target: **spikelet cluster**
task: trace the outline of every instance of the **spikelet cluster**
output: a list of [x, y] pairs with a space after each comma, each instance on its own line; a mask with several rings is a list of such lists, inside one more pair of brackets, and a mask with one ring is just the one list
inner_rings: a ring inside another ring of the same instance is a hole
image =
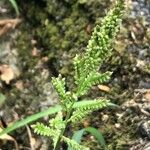
[[[111, 45], [114, 39], [118, 32], [119, 27], [122, 19], [122, 17], [124, 10], [124, 5], [123, 0], [118, 0], [115, 7], [111, 10], [108, 13], [108, 14], [103, 20], [100, 27], [98, 24], [95, 28], [90, 40], [89, 41], [85, 54], [83, 56], [77, 55], [76, 56], [74, 60], [75, 76], [74, 75], [75, 81], [75, 82], [77, 85], [77, 89], [81, 89], [81, 87], [84, 86], [82, 89], [83, 89], [83, 91], [81, 90], [77, 91], [77, 94], [81, 95], [85, 94], [85, 89], [88, 87], [85, 87], [85, 85], [81, 85], [88, 81], [87, 85], [92, 85], [102, 80], [98, 80], [98, 77], [101, 78], [101, 74], [99, 73], [98, 75], [98, 70], [103, 61], [105, 60], [111, 55], [112, 51]], [[111, 73], [109, 73], [107, 72], [103, 78], [105, 77], [105, 79], [109, 79]], [[94, 79], [96, 75], [97, 76], [97, 82], [93, 82]], [[92, 79], [91, 75], [92, 74], [90, 73], [95, 74]]]

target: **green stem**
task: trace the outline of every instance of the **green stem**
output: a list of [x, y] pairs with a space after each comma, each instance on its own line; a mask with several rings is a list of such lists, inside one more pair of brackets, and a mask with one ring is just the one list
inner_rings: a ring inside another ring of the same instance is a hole
[[57, 141], [55, 148], [52, 150], [60, 150], [60, 145], [61, 139], [64, 134], [65, 131], [68, 124], [68, 121], [71, 116], [73, 108], [74, 102], [73, 102], [71, 106], [70, 107], [70, 108], [67, 112], [67, 114], [65, 120], [65, 126], [62, 130]]

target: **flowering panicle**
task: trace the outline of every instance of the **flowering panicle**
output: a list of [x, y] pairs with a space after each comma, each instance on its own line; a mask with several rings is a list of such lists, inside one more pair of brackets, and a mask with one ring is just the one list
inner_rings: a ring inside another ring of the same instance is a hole
[[79, 97], [85, 95], [92, 86], [97, 84], [107, 82], [110, 78], [111, 74], [112, 73], [108, 71], [104, 73], [100, 73], [98, 70], [103, 61], [111, 55], [112, 51], [111, 45], [113, 40], [117, 34], [122, 17], [124, 9], [124, 0], [117, 0], [115, 7], [109, 11], [107, 16], [102, 20], [101, 26], [97, 25], [94, 30], [85, 52], [83, 56], [77, 55], [74, 59], [74, 66], [75, 72], [74, 76], [76, 87], [73, 91], [66, 91], [65, 84], [65, 79], [60, 75], [56, 78], [52, 78], [52, 82], [60, 98], [61, 112], [58, 112], [55, 118], [51, 119], [48, 126], [41, 123], [37, 123], [34, 127], [35, 132], [41, 135], [52, 137], [54, 145], [54, 150], [60, 150], [60, 142], [62, 141], [66, 142], [69, 147], [73, 150], [88, 150], [89, 148], [82, 146], [76, 142], [64, 136], [65, 130], [69, 123], [76, 123], [80, 121], [90, 113], [96, 110], [105, 108], [113, 105], [109, 100], [103, 99], [85, 100], [77, 103]]

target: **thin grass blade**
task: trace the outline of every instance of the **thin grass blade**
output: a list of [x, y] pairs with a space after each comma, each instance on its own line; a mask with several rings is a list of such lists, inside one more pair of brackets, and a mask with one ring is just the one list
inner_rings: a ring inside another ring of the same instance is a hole
[[5, 129], [1, 132], [0, 131], [0, 136], [4, 134], [6, 134], [16, 129], [26, 125], [32, 122], [37, 120], [38, 119], [48, 115], [54, 114], [60, 111], [61, 111], [61, 107], [62, 106], [58, 105], [54, 107], [52, 107], [46, 110], [33, 115], [19, 121], [18, 121], [11, 126]]
[[[84, 134], [84, 133], [88, 132], [95, 137], [95, 138], [104, 150], [106, 148], [106, 144], [103, 136], [101, 132], [95, 128], [93, 127], [88, 127], [86, 128], [85, 128], [75, 132], [72, 138], [72, 140], [74, 140], [78, 143], [80, 143], [82, 138]], [[73, 149], [69, 147], [68, 150], [73, 150]]]
[[18, 6], [15, 0], [9, 0], [11, 4], [15, 10], [17, 16], [19, 16], [20, 13], [19, 12]]

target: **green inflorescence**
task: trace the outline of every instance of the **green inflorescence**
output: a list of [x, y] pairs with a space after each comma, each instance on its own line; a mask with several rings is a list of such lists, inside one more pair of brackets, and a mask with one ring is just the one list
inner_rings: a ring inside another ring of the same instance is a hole
[[[35, 132], [41, 135], [51, 137], [53, 140], [54, 150], [59, 150], [61, 145], [59, 144], [63, 141], [70, 147], [74, 150], [78, 150], [82, 149], [84, 150], [88, 150], [88, 148], [80, 145], [74, 141], [64, 136], [65, 131], [67, 127], [70, 123], [74, 124], [80, 121], [84, 118], [90, 113], [96, 110], [101, 109], [108, 107], [113, 105], [109, 100], [103, 99], [95, 99], [92, 101], [85, 100], [83, 104], [75, 108], [74, 106], [80, 97], [88, 93], [88, 90], [94, 85], [108, 81], [112, 72], [99, 73], [99, 68], [102, 64], [104, 60], [110, 56], [112, 52], [111, 46], [112, 42], [116, 35], [118, 31], [121, 22], [124, 9], [124, 0], [117, 0], [114, 8], [109, 11], [107, 16], [102, 20], [101, 26], [97, 25], [94, 30], [85, 52], [83, 55], [76, 55], [74, 62], [74, 71], [75, 69], [74, 79], [76, 87], [71, 91], [67, 91], [65, 87], [65, 79], [60, 75], [56, 78], [52, 77], [52, 82], [59, 96], [62, 109], [62, 111], [57, 114], [55, 118], [51, 119], [48, 126], [43, 125], [45, 124], [37, 123], [34, 127]], [[63, 113], [65, 115], [63, 118]]]

